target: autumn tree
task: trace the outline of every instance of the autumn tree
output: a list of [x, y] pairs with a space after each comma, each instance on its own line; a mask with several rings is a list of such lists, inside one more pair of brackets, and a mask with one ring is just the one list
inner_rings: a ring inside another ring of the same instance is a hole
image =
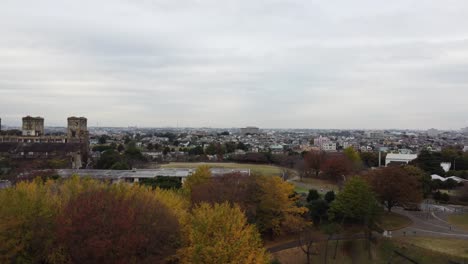
[[254, 222], [256, 207], [254, 195], [257, 190], [256, 187], [255, 177], [248, 176], [237, 173], [232, 173], [216, 177], [213, 177], [207, 181], [193, 187], [191, 193], [191, 200], [193, 204], [198, 204], [205, 202], [212, 204], [219, 203], [228, 202], [233, 205], [236, 204], [240, 206], [247, 216], [250, 223]]
[[258, 263], [269, 263], [269, 257], [262, 245], [260, 236], [255, 226], [248, 224], [245, 216], [238, 206], [232, 206], [227, 203], [210, 205], [206, 203], [202, 203], [193, 210], [190, 222], [189, 246], [181, 250], [181, 258], [183, 263], [206, 264], [231, 263], [241, 264]]
[[72, 263], [159, 263], [170, 256], [175, 254], [179, 237], [179, 225], [177, 219], [170, 210], [153, 197], [149, 195], [125, 195], [124, 189], [119, 191], [105, 190], [84, 192], [69, 202], [57, 218], [57, 234], [58, 244], [61, 245]]
[[42, 263], [46, 261], [54, 242], [54, 238], [53, 234], [55, 217], [58, 213], [59, 206], [59, 202], [53, 195], [50, 190], [51, 186], [56, 184], [50, 181], [45, 184], [40, 178], [32, 182], [22, 182], [11, 188], [0, 190], [0, 263]]
[[211, 171], [209, 166], [203, 165], [204, 166], [199, 166], [193, 174], [186, 178], [184, 183], [183, 186], [184, 190], [188, 191], [189, 193], [193, 188], [194, 186], [207, 182], [211, 177]]
[[295, 232], [303, 226], [303, 220], [301, 216], [308, 211], [306, 208], [297, 206], [296, 202], [298, 198], [294, 193], [294, 187], [292, 184], [282, 181], [280, 177], [264, 176], [256, 176], [255, 178], [257, 189], [254, 199], [256, 202], [255, 222], [261, 233], [269, 235], [273, 237], [289, 232]]
[[393, 207], [397, 205], [403, 206], [411, 204], [416, 204], [422, 201], [423, 195], [421, 184], [421, 179], [405, 170], [404, 168], [398, 167], [388, 167], [372, 171], [366, 176], [372, 188], [378, 199], [387, 209], [390, 213]]
[[278, 177], [253, 175], [249, 176], [244, 176], [237, 174], [233, 174], [212, 178], [202, 184], [199, 184], [193, 187], [191, 193], [192, 202], [195, 204], [206, 202], [213, 204], [216, 203], [228, 202], [231, 204], [238, 204], [245, 213], [249, 222], [256, 224], [262, 234], [274, 237], [283, 233], [294, 231], [302, 226], [303, 222], [302, 216], [308, 209], [296, 206], [297, 198], [294, 193], [294, 186], [289, 183], [285, 182]]
[[343, 150], [344, 155], [350, 160], [353, 165], [358, 167], [362, 166], [362, 161], [360, 156], [358, 152], [352, 147], [348, 147]]
[[329, 157], [325, 162], [322, 168], [323, 171], [326, 176], [332, 180], [339, 182], [340, 181], [345, 180], [344, 177], [348, 176], [353, 170], [353, 168], [351, 162], [343, 155], [334, 155], [336, 156]]
[[[304, 162], [305, 170], [311, 171], [317, 178], [327, 157], [325, 152], [323, 151], [310, 151], [304, 154]], [[309, 175], [309, 173], [306, 174]]]
[[413, 178], [416, 178], [420, 183], [423, 195], [424, 198], [428, 197], [432, 192], [432, 179], [430, 175], [421, 169], [415, 166], [409, 165], [407, 165], [403, 167], [403, 168], [408, 175]]

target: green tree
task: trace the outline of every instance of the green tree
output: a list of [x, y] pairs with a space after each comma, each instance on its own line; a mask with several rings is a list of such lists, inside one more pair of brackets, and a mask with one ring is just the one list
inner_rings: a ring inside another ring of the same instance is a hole
[[375, 224], [379, 219], [382, 212], [382, 209], [377, 200], [368, 183], [362, 177], [354, 177], [347, 181], [343, 190], [337, 195], [335, 200], [331, 204], [329, 214], [330, 219], [341, 219], [341, 221], [350, 220], [362, 224], [368, 242], [367, 245], [369, 257], [371, 259], [371, 247], [370, 243], [372, 236], [372, 230], [375, 226]]
[[109, 169], [117, 163], [122, 162], [123, 162], [123, 158], [117, 151], [113, 150], [108, 150], [104, 152], [103, 152], [101, 156], [97, 162], [96, 167], [98, 169]]
[[125, 146], [124, 148], [123, 144], [119, 144], [117, 148], [117, 150], [119, 153], [125, 150]]
[[196, 147], [189, 149], [188, 153], [190, 154], [188, 155], [203, 155], [204, 153], [204, 151], [202, 147], [200, 146], [196, 146]]
[[327, 211], [329, 208], [328, 204], [325, 200], [321, 199], [315, 199], [317, 200], [313, 200], [308, 203], [307, 207], [309, 210], [309, 214], [311, 217], [315, 225], [317, 225], [321, 224], [323, 220], [327, 215]]
[[179, 178], [166, 176], [159, 176], [156, 178], [151, 178], [141, 179], [139, 182], [140, 186], [141, 185], [151, 186], [154, 189], [158, 188], [170, 190], [171, 189], [179, 189], [183, 186]]
[[148, 143], [147, 145], [147, 149], [150, 151], [151, 151], [155, 148], [154, 147], [152, 143]]
[[315, 200], [320, 199], [320, 195], [317, 190], [313, 189], [310, 189], [307, 198], [307, 202], [310, 202]]
[[328, 203], [330, 203], [334, 201], [335, 199], [335, 193], [332, 189], [332, 191], [327, 192], [324, 197], [324, 200]]
[[360, 222], [365, 224], [368, 226], [372, 226], [381, 214], [381, 208], [369, 184], [361, 177], [352, 177], [345, 185], [343, 190], [337, 195], [335, 200], [331, 204], [329, 212], [331, 219], [343, 218]]
[[410, 163], [420, 168], [426, 172], [430, 174], [435, 174], [442, 175], [442, 177], [445, 173], [440, 165], [442, 161], [441, 153], [433, 153], [429, 151], [425, 150], [424, 150], [420, 152], [418, 156], [415, 160]]
[[106, 144], [107, 140], [108, 137], [105, 135], [101, 135], [103, 136], [100, 136], [98, 140], [99, 144], [104, 145], [102, 144]]

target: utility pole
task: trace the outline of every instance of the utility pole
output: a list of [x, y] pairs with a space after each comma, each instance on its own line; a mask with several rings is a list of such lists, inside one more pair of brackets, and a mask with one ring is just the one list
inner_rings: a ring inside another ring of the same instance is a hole
[[379, 157], [378, 166], [380, 169], [381, 165], [381, 152], [379, 149]]

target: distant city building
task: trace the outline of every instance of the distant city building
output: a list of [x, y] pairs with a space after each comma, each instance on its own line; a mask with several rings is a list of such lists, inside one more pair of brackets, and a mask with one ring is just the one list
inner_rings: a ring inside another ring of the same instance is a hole
[[384, 138], [384, 133], [381, 131], [366, 131], [365, 134], [367, 138], [375, 139], [379, 139]]
[[400, 154], [412, 154], [413, 153], [412, 150], [408, 149], [399, 149], [398, 152]]
[[331, 152], [333, 152], [337, 150], [337, 144], [336, 142], [332, 142], [329, 138], [320, 136], [319, 137], [314, 139], [314, 146], [316, 146], [320, 148], [320, 150]]
[[245, 127], [247, 128], [242, 128], [241, 127], [240, 132], [242, 135], [253, 134], [258, 134], [260, 133], [260, 129], [257, 127]]
[[326, 142], [321, 145], [321, 150], [328, 152], [333, 152], [337, 150], [337, 146], [335, 142]]
[[330, 141], [330, 139], [326, 137], [319, 136], [319, 137], [314, 139], [314, 145], [320, 147], [325, 143], [329, 143]]
[[271, 148], [269, 149], [273, 152], [272, 153], [276, 154], [280, 154], [283, 153], [284, 149], [285, 148], [281, 145], [273, 145], [269, 147]]
[[436, 129], [432, 128], [427, 130], [427, 135], [431, 137], [437, 137], [440, 133], [440, 131]]
[[394, 153], [390, 153], [386, 155], [385, 166], [387, 166], [391, 164], [391, 163], [398, 164], [407, 164], [412, 161], [416, 159], [419, 156], [415, 154], [404, 154]]

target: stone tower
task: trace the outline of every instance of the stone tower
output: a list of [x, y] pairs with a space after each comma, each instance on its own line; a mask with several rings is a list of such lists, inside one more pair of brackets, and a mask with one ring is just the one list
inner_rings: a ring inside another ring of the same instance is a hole
[[68, 120], [67, 131], [67, 136], [68, 142], [85, 142], [88, 140], [87, 119], [83, 117], [70, 117], [66, 120]]
[[40, 117], [35, 117], [27, 116], [22, 118], [22, 135], [25, 136], [43, 136], [44, 134], [44, 118]]

